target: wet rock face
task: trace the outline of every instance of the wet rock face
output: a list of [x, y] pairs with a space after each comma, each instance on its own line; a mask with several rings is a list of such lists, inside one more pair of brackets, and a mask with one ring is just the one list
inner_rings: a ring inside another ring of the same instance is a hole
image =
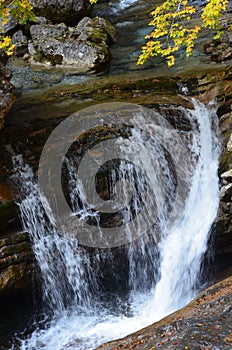
[[215, 237], [216, 255], [220, 268], [231, 267], [232, 246], [232, 223], [231, 219], [232, 213], [232, 150], [231, 146], [232, 134], [232, 113], [224, 114], [220, 119], [220, 124], [222, 144], [222, 151], [220, 161], [219, 171], [220, 189], [220, 203], [218, 216], [214, 225], [213, 230]]
[[45, 17], [50, 20], [54, 23], [58, 23], [63, 22], [69, 25], [76, 25], [80, 19], [91, 14], [92, 6], [88, 0], [65, 0], [67, 1], [59, 0], [31, 0], [32, 4], [34, 8], [34, 12], [39, 16]]
[[223, 17], [221, 18], [220, 23], [222, 26], [223, 33], [219, 38], [208, 41], [206, 41], [203, 45], [203, 51], [207, 54], [211, 56], [211, 60], [215, 62], [219, 63], [230, 60], [232, 59], [232, 38], [231, 25], [232, 21], [231, 12], [231, 5], [232, 7], [231, 1], [229, 1], [225, 12], [224, 13]]
[[112, 25], [107, 21], [99, 17], [91, 19], [86, 17], [81, 20], [77, 26], [72, 28], [68, 27], [64, 24], [54, 25], [50, 24], [44, 25], [33, 25], [30, 30], [32, 38], [32, 45], [34, 46], [29, 48], [29, 52], [32, 57], [31, 64], [39, 62], [45, 65], [50, 65], [54, 66], [59, 65], [76, 67], [78, 72], [86, 72], [90, 70], [97, 70], [110, 59], [109, 44], [115, 37], [115, 31]]
[[27, 233], [18, 232], [20, 233], [10, 234], [3, 238], [0, 235], [0, 293], [4, 292], [8, 290], [25, 290], [31, 288], [31, 284], [32, 262], [33, 257]]
[[232, 33], [230, 32], [226, 32], [225, 34], [220, 37], [220, 39], [218, 39], [207, 42], [203, 45], [203, 49], [206, 54], [210, 54], [211, 56], [211, 60], [218, 63], [226, 61], [231, 59], [232, 57]]
[[12, 86], [10, 82], [11, 74], [10, 70], [5, 67], [6, 62], [6, 58], [4, 54], [0, 52], [0, 129], [2, 129], [4, 125], [5, 116], [6, 116], [8, 112], [11, 108], [15, 99], [12, 92], [13, 87]]
[[[17, 215], [17, 206], [13, 202], [13, 196], [9, 184], [3, 182], [6, 175], [1, 168], [0, 173], [0, 296], [13, 292], [18, 293], [24, 293], [30, 291], [32, 287], [33, 256], [28, 233], [22, 232]], [[2, 161], [4, 157], [2, 154]]]

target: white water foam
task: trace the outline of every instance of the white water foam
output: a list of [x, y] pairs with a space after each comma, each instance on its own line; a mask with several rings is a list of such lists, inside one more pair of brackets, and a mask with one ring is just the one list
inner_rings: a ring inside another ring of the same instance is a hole
[[[40, 191], [30, 168], [24, 165], [21, 158], [15, 158], [16, 176], [23, 187], [24, 198], [20, 205], [22, 220], [25, 231], [29, 232], [33, 241], [35, 255], [43, 277], [44, 300], [47, 304], [46, 310], [51, 316], [42, 329], [38, 327], [28, 338], [20, 341], [20, 349], [25, 350], [41, 349], [52, 350], [90, 350], [107, 341], [122, 337], [160, 319], [166, 315], [183, 306], [197, 294], [197, 284], [203, 255], [207, 248], [207, 241], [211, 225], [217, 213], [219, 195], [217, 174], [219, 147], [217, 133], [217, 118], [213, 107], [207, 108], [203, 105], [195, 102], [194, 110], [186, 111], [186, 118], [190, 121], [197, 120], [197, 126], [192, 132], [191, 153], [197, 157], [194, 174], [189, 180], [191, 184], [188, 197], [183, 214], [173, 228], [167, 232], [161, 232], [159, 242], [152, 247], [149, 240], [145, 236], [140, 243], [140, 247], [134, 243], [129, 247], [127, 254], [129, 266], [128, 289], [126, 293], [121, 292], [119, 285], [116, 295], [112, 294], [109, 299], [102, 297], [101, 285], [97, 282], [104, 261], [112, 264], [112, 268], [108, 268], [111, 274], [117, 276], [118, 271], [114, 269], [114, 254], [110, 250], [105, 252], [105, 256], [99, 251], [93, 256], [73, 241], [61, 235], [56, 231], [52, 213], [48, 219], [42, 206], [46, 204], [46, 198], [41, 205]], [[141, 260], [136, 260], [136, 256], [140, 256]], [[140, 126], [146, 129], [146, 124]], [[141, 119], [140, 123], [147, 123]]]

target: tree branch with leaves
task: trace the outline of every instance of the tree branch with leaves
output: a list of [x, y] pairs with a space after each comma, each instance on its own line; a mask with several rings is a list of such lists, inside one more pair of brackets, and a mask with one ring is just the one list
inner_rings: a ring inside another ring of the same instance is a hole
[[14, 50], [14, 45], [12, 42], [11, 37], [5, 34], [5, 30], [4, 28], [8, 22], [12, 17], [18, 21], [18, 23], [23, 25], [30, 21], [35, 21], [35, 16], [33, 12], [33, 6], [29, 0], [0, 0], [0, 49], [3, 49], [8, 55], [12, 55]]
[[169, 67], [175, 65], [175, 58], [174, 54], [184, 46], [186, 57], [192, 55], [194, 49], [194, 45], [199, 33], [202, 28], [208, 28], [216, 30], [215, 39], [220, 37], [224, 32], [220, 20], [228, 4], [228, 0], [208, 0], [208, 2], [201, 12], [200, 20], [200, 24], [195, 26], [191, 26], [191, 21], [196, 11], [196, 6], [190, 5], [188, 0], [167, 0], [162, 5], [157, 6], [155, 10], [151, 12], [152, 19], [149, 24], [149, 25], [154, 27], [150, 34], [145, 37], [150, 40], [141, 48], [142, 52], [138, 60], [137, 64], [143, 64], [150, 58], [156, 56], [160, 56], [165, 58]]

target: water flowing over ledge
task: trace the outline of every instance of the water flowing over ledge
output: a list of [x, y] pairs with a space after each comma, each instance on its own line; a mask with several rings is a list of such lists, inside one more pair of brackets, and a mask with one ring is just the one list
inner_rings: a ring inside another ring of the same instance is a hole
[[[178, 133], [178, 137], [190, 139], [188, 153], [194, 164], [188, 179], [190, 186], [182, 217], [169, 232], [161, 231], [164, 226], [161, 219], [159, 227], [161, 233], [158, 242], [156, 232], [152, 232], [119, 251], [109, 249], [102, 251], [97, 249], [93, 252], [79, 245], [76, 240], [71, 240], [56, 231], [53, 214], [44, 211], [46, 199], [41, 202], [41, 193], [32, 171], [18, 156], [14, 160], [17, 179], [25, 196], [20, 205], [24, 229], [30, 233], [33, 243], [35, 255], [43, 277], [43, 286], [45, 307], [49, 320], [41, 328], [37, 328], [28, 339], [20, 341], [22, 349], [68, 349], [89, 350], [106, 341], [121, 337], [148, 325], [186, 304], [195, 296], [200, 287], [198, 282], [203, 254], [206, 250], [209, 231], [217, 212], [219, 195], [217, 174], [219, 149], [217, 119], [214, 107], [206, 107], [198, 102], [194, 102], [194, 110], [185, 110], [185, 117], [191, 125], [191, 130], [185, 133], [182, 131]], [[108, 264], [108, 278], [115, 283], [115, 290], [110, 290], [100, 277], [104, 274], [103, 267]], [[126, 283], [121, 285], [120, 267], [122, 263], [126, 263]], [[140, 118], [140, 128], [146, 129], [148, 121]], [[169, 184], [170, 194], [175, 190], [175, 184]], [[123, 260], [119, 263], [114, 259], [122, 254]], [[171, 170], [166, 168], [167, 178], [171, 178]], [[183, 163], [189, 165], [189, 159], [183, 159]], [[156, 127], [151, 122], [148, 118], [150, 128]], [[140, 165], [144, 165], [142, 158]], [[185, 170], [189, 175], [189, 169]], [[135, 132], [134, 137], [138, 137]]]

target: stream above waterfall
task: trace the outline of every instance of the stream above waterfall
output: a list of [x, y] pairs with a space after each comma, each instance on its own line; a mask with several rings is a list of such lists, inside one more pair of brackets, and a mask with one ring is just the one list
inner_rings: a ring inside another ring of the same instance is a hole
[[[51, 66], [32, 66], [21, 58], [10, 59], [8, 66], [13, 72], [12, 82], [18, 92], [31, 91], [35, 91], [39, 89], [47, 89], [53, 86], [60, 88], [67, 86], [71, 86], [89, 81], [93, 84], [103, 76], [108, 78], [119, 75], [123, 79], [123, 74], [130, 73], [134, 76], [147, 71], [148, 75], [152, 74], [157, 76], [170, 76], [174, 74], [183, 74], [183, 72], [199, 72], [210, 67], [215, 68], [225, 66], [224, 62], [219, 64], [211, 61], [210, 55], [204, 54], [203, 45], [206, 35], [209, 41], [213, 36], [208, 30], [204, 29], [200, 34], [195, 46], [193, 56], [186, 59], [184, 50], [180, 50], [176, 56], [176, 65], [169, 69], [164, 58], [156, 57], [151, 59], [143, 65], [136, 65], [142, 47], [146, 41], [145, 36], [153, 29], [148, 24], [151, 18], [149, 14], [153, 9], [154, 5], [152, 1], [128, 0], [122, 1], [114, 0], [109, 3], [105, 2], [94, 5], [93, 16], [100, 16], [110, 21], [115, 27], [117, 31], [117, 38], [116, 43], [111, 44], [110, 50], [112, 58], [110, 64], [104, 66], [102, 70], [96, 74], [93, 71], [88, 74], [77, 74], [72, 72], [72, 68]], [[198, 20], [195, 18], [192, 23], [196, 25]]]

